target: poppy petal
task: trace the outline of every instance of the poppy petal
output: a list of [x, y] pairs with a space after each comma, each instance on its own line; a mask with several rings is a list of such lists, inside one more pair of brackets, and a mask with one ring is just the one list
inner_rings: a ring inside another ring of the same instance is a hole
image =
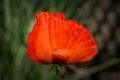
[[40, 20], [45, 22], [50, 18], [65, 19], [65, 17], [63, 13], [59, 12], [54, 13], [48, 12], [40, 12], [42, 13], [38, 13], [36, 16], [37, 21], [39, 22]]
[[[41, 62], [37, 59], [37, 58], [35, 54], [35, 50], [32, 42], [35, 37], [33, 37], [36, 32], [32, 33], [31, 35], [31, 33], [29, 34], [28, 39], [28, 45], [29, 43], [27, 52], [29, 57], [33, 60], [41, 64], [43, 63]], [[33, 29], [34, 32], [37, 28], [38, 27], [34, 27], [34, 31]]]
[[98, 48], [93, 37], [86, 28], [77, 22], [76, 22], [72, 20], [65, 20], [65, 17], [63, 13], [59, 12], [54, 13], [48, 12], [43, 12], [36, 15], [37, 23], [35, 24], [33, 29], [28, 38], [28, 54], [31, 58], [37, 62], [41, 63], [45, 63], [62, 64], [72, 64], [89, 61], [90, 60], [97, 54], [98, 50]]
[[47, 26], [43, 25], [45, 24], [40, 23], [36, 23], [33, 30], [32, 29], [32, 34], [28, 36], [32, 37], [30, 38], [32, 39], [29, 38], [28, 40], [31, 40], [31, 44], [28, 46], [33, 45], [36, 57], [37, 57], [37, 60], [38, 58], [40, 62], [47, 63], [51, 63], [51, 56], [50, 51], [51, 53], [51, 48], [50, 44], [49, 35], [48, 31]]
[[53, 57], [52, 55], [53, 63], [58, 64], [65, 64], [68, 58], [69, 54], [69, 50], [67, 49], [65, 49], [65, 43], [67, 42], [65, 42], [67, 35], [68, 35], [66, 31], [67, 31], [68, 28], [66, 27], [68, 27], [67, 22], [68, 21], [60, 19], [53, 18], [49, 19], [48, 24], [49, 29], [50, 41], [53, 49], [52, 53]]
[[33, 47], [28, 47], [27, 53], [28, 51], [28, 56], [33, 60], [39, 63], [40, 64], [44, 64], [38, 60], [40, 59], [37, 59], [36, 55], [35, 57], [35, 52], [32, 50], [34, 50]]
[[71, 34], [69, 34], [69, 38], [67, 42], [67, 46], [71, 51], [70, 55], [69, 53], [69, 58], [67, 62], [67, 64], [73, 64], [77, 63], [84, 62], [91, 60], [97, 53], [98, 52], [98, 48], [94, 39], [90, 32], [83, 26], [74, 21], [70, 21], [69, 24], [73, 23], [75, 25], [71, 26], [73, 28], [71, 29], [70, 27], [71, 32], [70, 30]]

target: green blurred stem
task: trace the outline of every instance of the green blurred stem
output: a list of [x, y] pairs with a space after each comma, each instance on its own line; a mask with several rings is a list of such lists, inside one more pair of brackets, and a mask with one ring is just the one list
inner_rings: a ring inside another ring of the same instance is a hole
[[4, 12], [5, 16], [4, 14], [5, 18], [5, 23], [4, 23], [8, 30], [9, 28], [10, 30], [11, 24], [11, 10], [9, 2], [9, 0], [3, 0], [4, 6]]
[[55, 80], [60, 80], [60, 73], [62, 69], [62, 66], [60, 65], [54, 65], [55, 75]]

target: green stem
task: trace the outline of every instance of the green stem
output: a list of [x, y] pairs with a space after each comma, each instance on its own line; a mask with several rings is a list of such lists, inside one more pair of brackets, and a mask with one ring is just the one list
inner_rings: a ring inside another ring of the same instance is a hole
[[62, 68], [60, 65], [54, 65], [55, 75], [55, 80], [60, 80], [60, 72]]

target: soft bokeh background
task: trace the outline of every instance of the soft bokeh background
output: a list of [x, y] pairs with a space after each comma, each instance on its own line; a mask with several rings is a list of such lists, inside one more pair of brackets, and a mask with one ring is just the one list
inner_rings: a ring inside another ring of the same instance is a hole
[[82, 23], [94, 36], [99, 47], [99, 53], [92, 61], [75, 65], [65, 65], [61, 73], [61, 79], [59, 80], [120, 80], [120, 0], [0, 0], [0, 80], [54, 80], [54, 69], [53, 71], [52, 65], [40, 65], [36, 63], [29, 59], [26, 52], [27, 48], [27, 37], [32, 28], [34, 23], [35, 23], [35, 14], [39, 12], [46, 11], [50, 11], [54, 12], [56, 11], [60, 11], [65, 13], [67, 19], [72, 19]]

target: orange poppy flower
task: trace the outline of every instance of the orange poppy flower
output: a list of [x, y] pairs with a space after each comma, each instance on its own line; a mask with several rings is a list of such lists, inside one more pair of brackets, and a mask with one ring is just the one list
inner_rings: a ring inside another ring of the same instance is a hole
[[37, 21], [34, 26], [32, 32], [29, 34], [28, 39], [28, 54], [31, 59], [41, 64], [47, 63], [50, 64], [74, 64], [89, 61], [97, 54], [98, 50], [98, 48], [95, 41], [93, 37], [84, 26], [77, 22], [72, 20], [66, 20], [64, 14], [60, 12], [54, 12], [56, 13], [48, 12], [42, 12], [36, 15], [36, 17]]

